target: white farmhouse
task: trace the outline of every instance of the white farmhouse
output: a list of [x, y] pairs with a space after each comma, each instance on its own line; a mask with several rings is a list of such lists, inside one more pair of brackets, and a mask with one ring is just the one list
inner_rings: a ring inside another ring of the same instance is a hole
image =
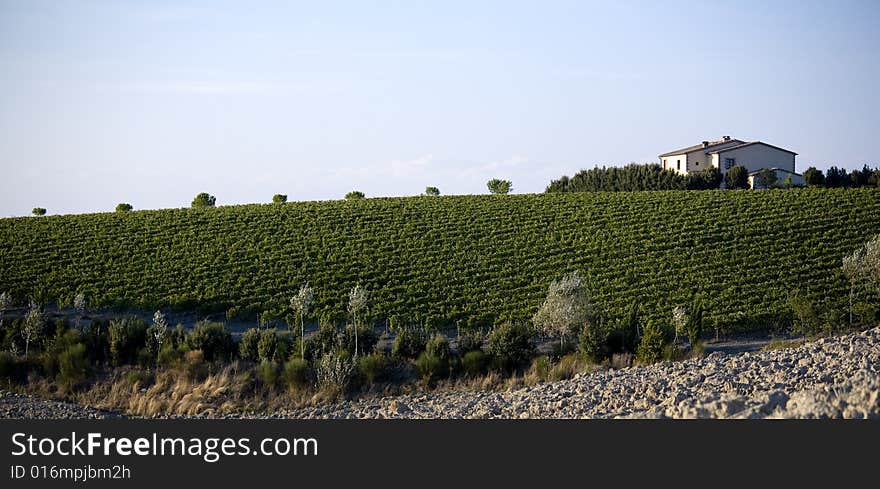
[[710, 167], [718, 168], [723, 175], [734, 166], [743, 166], [750, 175], [750, 183], [754, 183], [754, 178], [760, 170], [767, 168], [776, 170], [779, 183], [789, 181], [795, 185], [803, 184], [803, 177], [795, 172], [795, 158], [797, 153], [759, 141], [748, 142], [725, 136], [719, 141], [704, 141], [700, 144], [659, 155], [661, 167], [684, 175], [701, 171]]

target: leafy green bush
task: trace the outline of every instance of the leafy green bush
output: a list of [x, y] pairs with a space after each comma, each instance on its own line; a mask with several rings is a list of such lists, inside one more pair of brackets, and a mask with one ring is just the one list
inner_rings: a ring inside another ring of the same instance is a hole
[[[357, 329], [357, 344], [360, 355], [371, 351], [378, 341], [378, 337], [371, 326], [365, 325], [360, 325]], [[350, 324], [345, 327], [341, 338], [342, 342], [342, 348], [349, 352], [353, 355], [355, 346], [354, 329]]]
[[427, 342], [425, 346], [425, 351], [420, 354], [416, 361], [416, 368], [421, 378], [429, 382], [448, 377], [450, 373], [450, 366], [451, 352], [447, 338], [442, 334], [438, 333], [431, 337]]
[[449, 369], [449, 365], [448, 361], [437, 357], [426, 352], [422, 352], [418, 357], [415, 362], [416, 369], [421, 379], [427, 382], [432, 382], [448, 376]]
[[486, 349], [488, 354], [491, 355], [494, 366], [502, 370], [511, 371], [527, 364], [533, 355], [535, 348], [531, 332], [526, 324], [508, 321], [495, 328], [488, 336]]
[[278, 343], [278, 339], [276, 334], [276, 330], [273, 328], [264, 330], [260, 333], [260, 337], [258, 343], [258, 356], [261, 362], [274, 362], [276, 358], [276, 354]]
[[208, 361], [227, 360], [231, 358], [235, 348], [234, 340], [224, 324], [202, 321], [197, 323], [193, 331], [186, 336], [186, 344], [190, 350], [199, 350], [203, 353], [204, 359]]
[[282, 378], [284, 383], [290, 387], [300, 389], [309, 385], [310, 379], [310, 368], [308, 363], [306, 360], [299, 358], [292, 358], [284, 363]]
[[79, 342], [68, 346], [61, 351], [58, 355], [58, 365], [59, 371], [56, 377], [56, 382], [62, 389], [71, 390], [75, 388], [87, 379], [90, 366], [86, 354], [86, 346]]
[[136, 318], [123, 318], [121, 319], [115, 319], [110, 321], [108, 335], [111, 360], [114, 365], [119, 365], [136, 363], [138, 351], [146, 345], [146, 337], [147, 325], [143, 320]]
[[425, 349], [427, 341], [424, 334], [411, 328], [403, 327], [398, 332], [392, 344], [392, 357], [399, 359], [412, 359], [417, 357]]
[[329, 322], [321, 322], [318, 331], [307, 338], [305, 346], [306, 359], [314, 362], [329, 353], [336, 351], [340, 346], [339, 335], [336, 326]]
[[278, 369], [278, 365], [273, 361], [263, 359], [256, 368], [257, 374], [257, 378], [266, 386], [271, 388], [275, 386], [279, 380]]
[[451, 352], [448, 339], [441, 333], [437, 333], [428, 340], [425, 346], [425, 352], [430, 355], [440, 359], [448, 361], [451, 356]]
[[371, 384], [384, 378], [388, 364], [388, 359], [382, 353], [373, 353], [359, 358], [359, 369], [361, 374], [367, 383]]
[[349, 388], [353, 387], [356, 379], [357, 365], [351, 358], [346, 355], [337, 353], [328, 353], [321, 357], [315, 366], [315, 374], [318, 387], [337, 394], [347, 392]]
[[468, 352], [482, 350], [483, 345], [485, 338], [481, 331], [477, 330], [471, 330], [469, 331], [465, 331], [460, 334], [457, 339], [457, 346], [459, 354], [463, 355]]
[[587, 322], [582, 326], [578, 336], [578, 348], [580, 352], [593, 362], [597, 362], [609, 355], [609, 351], [607, 343], [608, 339], [608, 334], [601, 321], [595, 320]]
[[239, 343], [239, 354], [240, 358], [247, 361], [256, 362], [259, 358], [259, 352], [258, 345], [260, 341], [260, 330], [256, 328], [250, 328], [243, 333]]
[[156, 378], [147, 370], [135, 369], [127, 372], [124, 377], [125, 383], [133, 387], [145, 388], [153, 384]]
[[643, 364], [652, 364], [658, 362], [663, 358], [664, 348], [666, 341], [665, 335], [658, 323], [650, 320], [645, 326], [643, 335], [640, 342], [636, 353], [638, 361]]
[[487, 364], [487, 356], [482, 350], [471, 350], [464, 354], [462, 358], [461, 365], [462, 369], [467, 376], [472, 377], [478, 377], [486, 372]]
[[157, 364], [168, 367], [178, 365], [183, 359], [185, 354], [189, 351], [185, 344], [176, 347], [170, 344], [163, 345], [158, 355], [158, 359]]

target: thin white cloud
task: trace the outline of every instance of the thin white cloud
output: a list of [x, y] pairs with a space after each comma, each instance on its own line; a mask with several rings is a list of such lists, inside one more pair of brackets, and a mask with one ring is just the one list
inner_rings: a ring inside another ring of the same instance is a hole
[[342, 167], [334, 171], [334, 175], [342, 177], [365, 177], [374, 176], [393, 177], [398, 178], [416, 176], [427, 173], [432, 165], [434, 158], [431, 153], [411, 159], [403, 160], [394, 160], [387, 162], [356, 166], [350, 166]]
[[530, 163], [530, 160], [526, 157], [519, 155], [514, 155], [508, 158], [489, 162], [484, 164], [471, 166], [465, 169], [462, 173], [465, 176], [483, 175], [492, 172], [518, 169]]

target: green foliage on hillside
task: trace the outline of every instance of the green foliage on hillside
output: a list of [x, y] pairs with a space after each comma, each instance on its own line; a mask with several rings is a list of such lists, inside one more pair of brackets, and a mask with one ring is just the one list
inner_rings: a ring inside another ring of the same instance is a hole
[[334, 201], [131, 212], [0, 220], [0, 288], [20, 298], [37, 292], [69, 303], [78, 291], [89, 297], [91, 307], [198, 309], [201, 313], [229, 311], [231, 316], [273, 311], [281, 318], [302, 283], [310, 283], [316, 292], [311, 318], [345, 318], [349, 290], [359, 282], [371, 293], [365, 318], [380, 321], [395, 315], [405, 322], [436, 325], [483, 326], [503, 320], [529, 320], [543, 303], [549, 283], [568, 271], [581, 270], [596, 308], [611, 320], [626, 317], [634, 302], [640, 303], [644, 318], [668, 323], [672, 308], [702, 292], [706, 327], [739, 330], [770, 326], [790, 314], [786, 298], [793, 289], [816, 301], [846, 296], [848, 284], [839, 271], [842, 258], [880, 231], [880, 192], [875, 190], [801, 189], [785, 191], [723, 192], [552, 193], [536, 195], [388, 198], [365, 199], [357, 203]]

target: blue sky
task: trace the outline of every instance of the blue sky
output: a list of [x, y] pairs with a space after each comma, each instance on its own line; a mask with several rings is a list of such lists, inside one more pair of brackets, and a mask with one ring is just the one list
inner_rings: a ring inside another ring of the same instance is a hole
[[221, 205], [268, 201], [274, 193], [287, 193], [291, 200], [335, 199], [356, 188], [371, 196], [416, 195], [432, 184], [446, 194], [486, 193], [485, 182], [494, 176], [513, 180], [515, 192], [541, 192], [552, 178], [594, 166], [656, 161], [659, 153], [724, 135], [763, 140], [799, 152], [797, 167], [880, 165], [876, 152], [880, 115], [880, 1], [529, 2], [498, 1], [368, 2], [76, 1], [0, 0], [0, 216], [26, 215], [36, 205], [55, 213], [108, 211], [124, 200], [139, 209], [187, 206], [196, 192], [209, 191]]

